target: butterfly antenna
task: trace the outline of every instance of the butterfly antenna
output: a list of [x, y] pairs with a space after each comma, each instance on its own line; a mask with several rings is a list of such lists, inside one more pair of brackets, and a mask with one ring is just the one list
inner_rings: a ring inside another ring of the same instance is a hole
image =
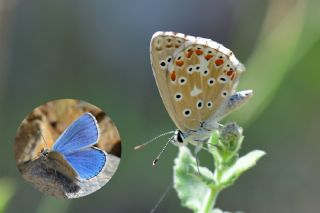
[[165, 191], [161, 196], [155, 205], [151, 210], [150, 213], [154, 213], [156, 209], [157, 209], [160, 204], [164, 199], [166, 197], [170, 190], [173, 186], [173, 181], [171, 181], [171, 182]]
[[160, 158], [162, 154], [166, 148], [169, 143], [170, 142], [174, 139], [173, 138], [172, 136], [171, 139], [170, 137], [167, 143], [166, 143], [156, 158], [154, 159], [152, 164], [153, 164], [154, 167]]
[[[38, 131], [42, 138], [47, 148], [48, 148], [47, 144], [44, 137], [41, 132], [41, 130]], [[39, 156], [34, 156], [36, 157], [31, 158], [31, 161], [33, 161], [38, 158], [39, 158]], [[38, 155], [40, 153], [36, 154]], [[41, 153], [40, 154], [41, 156]]]
[[166, 132], [159, 135], [144, 143], [140, 145], [134, 147], [134, 150], [136, 150], [140, 149], [153, 142], [159, 138], [166, 135], [171, 134], [172, 134], [176, 131], [168, 131], [170, 132]]
[[44, 137], [42, 134], [41, 129], [39, 132], [46, 146], [47, 149], [48, 147], [48, 146]]

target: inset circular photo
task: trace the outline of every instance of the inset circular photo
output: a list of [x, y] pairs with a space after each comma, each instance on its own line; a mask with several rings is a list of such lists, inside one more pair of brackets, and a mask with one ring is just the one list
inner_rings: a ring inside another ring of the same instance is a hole
[[23, 177], [42, 193], [56, 197], [71, 198], [76, 198], [88, 195], [96, 191], [106, 184], [114, 174], [117, 169], [120, 162], [121, 152], [121, 141], [117, 128], [108, 115], [99, 108], [85, 101], [73, 99], [60, 99], [48, 102], [36, 108], [24, 118], [18, 129], [14, 145], [14, 152], [17, 166]]

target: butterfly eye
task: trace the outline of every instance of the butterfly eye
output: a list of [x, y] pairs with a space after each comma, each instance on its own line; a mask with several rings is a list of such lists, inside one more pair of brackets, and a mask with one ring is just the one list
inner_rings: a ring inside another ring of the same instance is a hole
[[212, 101], [208, 101], [207, 104], [207, 108], [212, 108], [213, 104]]
[[198, 109], [202, 109], [203, 107], [203, 101], [202, 100], [198, 100], [196, 104], [196, 106]]
[[202, 74], [203, 76], [207, 76], [209, 73], [210, 72], [206, 69], [204, 70], [203, 70]]
[[221, 92], [221, 96], [223, 97], [227, 97], [228, 95], [228, 91], [224, 90]]
[[179, 84], [182, 85], [186, 84], [187, 82], [187, 78], [185, 77], [180, 77], [179, 80]]
[[194, 69], [192, 65], [190, 65], [189, 67], [188, 65], [187, 71], [190, 75], [191, 74], [193, 73]]
[[176, 140], [178, 141], [176, 142], [183, 143], [184, 140], [183, 139], [181, 135], [182, 134], [178, 134]]
[[183, 115], [186, 117], [189, 117], [191, 114], [191, 110], [190, 109], [186, 109], [183, 111]]
[[207, 81], [209, 86], [211, 86], [215, 84], [215, 79], [213, 78], [209, 78], [208, 81]]
[[224, 84], [228, 82], [228, 78], [227, 77], [222, 75], [223, 76], [219, 76], [218, 78], [218, 82], [222, 84]]
[[175, 96], [175, 100], [178, 101], [182, 100], [183, 96], [181, 93], [176, 93]]
[[171, 141], [174, 145], [179, 146], [183, 146], [187, 144], [187, 142], [184, 137], [182, 132], [178, 130], [175, 134], [174, 136], [174, 140]]

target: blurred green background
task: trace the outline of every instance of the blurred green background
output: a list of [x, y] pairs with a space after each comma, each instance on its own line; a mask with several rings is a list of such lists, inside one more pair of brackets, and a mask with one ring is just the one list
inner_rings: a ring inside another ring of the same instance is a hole
[[[245, 139], [242, 154], [254, 149], [262, 149], [268, 153], [253, 170], [242, 176], [238, 182], [220, 195], [217, 206], [225, 210], [266, 213], [275, 212], [289, 213], [320, 212], [319, 192], [320, 162], [320, 59], [320, 0], [224, 0], [200, 0], [196, 1], [178, 0], [138, 0], [128, 1], [114, 0], [94, 1], [0, 0], [0, 212], [49, 212], [149, 212], [172, 180], [173, 160], [177, 153], [177, 148], [170, 145], [155, 169], [150, 164], [165, 142], [164, 138], [140, 151], [133, 151], [133, 147], [161, 133], [175, 128], [164, 107], [154, 81], [149, 60], [149, 42], [153, 33], [160, 30], [171, 30], [197, 36], [211, 38], [234, 51], [239, 60], [246, 65], [247, 71], [242, 77], [239, 89], [253, 89], [255, 94], [252, 100], [239, 111], [234, 113], [222, 122], [236, 120], [244, 129]], [[50, 100], [58, 98], [74, 98], [88, 101], [105, 110], [117, 125], [121, 135], [123, 148], [120, 166], [110, 182], [99, 191], [86, 197], [73, 200], [64, 200], [43, 196], [23, 179], [16, 168], [13, 153], [13, 143], [17, 127], [25, 116], [34, 108]], [[158, 212], [191, 212], [181, 206], [173, 189], [159, 207]], [[201, 152], [201, 164], [210, 166], [212, 162], [207, 153]]]

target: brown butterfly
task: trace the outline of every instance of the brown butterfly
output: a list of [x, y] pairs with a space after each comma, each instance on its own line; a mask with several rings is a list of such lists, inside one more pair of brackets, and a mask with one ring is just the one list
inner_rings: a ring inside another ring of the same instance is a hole
[[[180, 33], [168, 32], [156, 32], [152, 37], [150, 45], [150, 55], [153, 72], [161, 97], [170, 116], [178, 129], [174, 131], [174, 135], [167, 141], [179, 146], [189, 143], [200, 146], [207, 141], [213, 131], [218, 129], [220, 125], [218, 121], [231, 112], [243, 105], [253, 94], [251, 90], [237, 92], [235, 91], [239, 81], [239, 77], [245, 69], [243, 65], [238, 61], [233, 52], [216, 42], [209, 39], [185, 35]], [[159, 159], [161, 152], [156, 159], [153, 164]], [[135, 147], [140, 148], [146, 144]]]

